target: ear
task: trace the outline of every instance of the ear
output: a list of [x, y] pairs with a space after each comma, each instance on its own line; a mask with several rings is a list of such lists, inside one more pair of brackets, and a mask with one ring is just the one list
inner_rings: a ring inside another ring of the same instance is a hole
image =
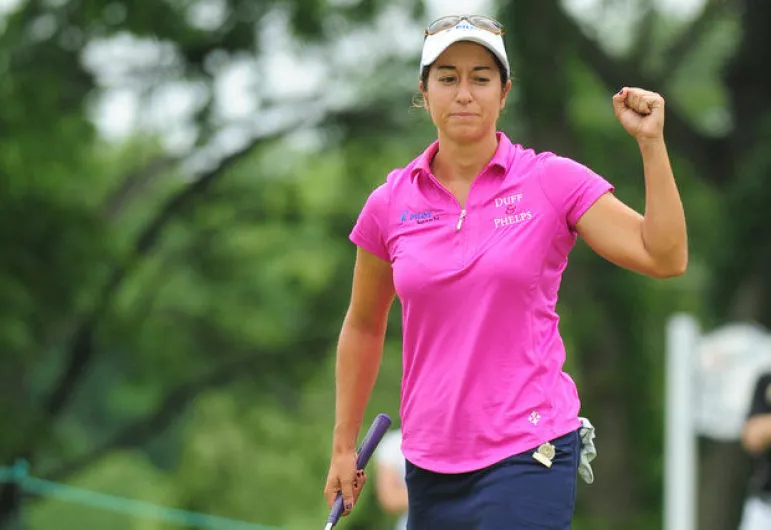
[[508, 79], [505, 86], [504, 85], [501, 97], [500, 108], [502, 111], [505, 106], [507, 99], [507, 98], [512, 87], [512, 83], [511, 79]]
[[418, 82], [418, 87], [422, 97], [424, 109], [429, 110], [428, 95], [422, 80]]

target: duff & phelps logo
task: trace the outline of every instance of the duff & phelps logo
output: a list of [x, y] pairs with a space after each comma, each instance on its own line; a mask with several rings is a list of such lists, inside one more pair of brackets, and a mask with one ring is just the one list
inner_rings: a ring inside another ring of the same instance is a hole
[[532, 213], [528, 210], [522, 211], [519, 204], [522, 200], [523, 196], [522, 192], [503, 197], [499, 197], [495, 199], [495, 205], [496, 209], [503, 208], [503, 212], [496, 212], [496, 216], [494, 219], [494, 225], [496, 229], [505, 226], [517, 224], [527, 221], [533, 218]]

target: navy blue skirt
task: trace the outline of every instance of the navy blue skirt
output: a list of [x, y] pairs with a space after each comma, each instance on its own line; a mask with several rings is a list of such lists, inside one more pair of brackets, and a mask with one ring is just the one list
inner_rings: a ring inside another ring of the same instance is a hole
[[481, 470], [457, 474], [444, 474], [428, 471], [406, 462], [406, 477], [409, 505], [407, 530], [570, 530], [574, 510], [580, 449], [579, 430], [550, 441], [556, 448], [551, 468], [546, 467], [532, 456], [536, 448], [510, 457]]

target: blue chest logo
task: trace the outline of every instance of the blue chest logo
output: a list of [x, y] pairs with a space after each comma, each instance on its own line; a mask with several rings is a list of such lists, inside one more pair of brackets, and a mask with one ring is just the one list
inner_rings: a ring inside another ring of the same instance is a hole
[[429, 210], [418, 212], [412, 212], [408, 210], [404, 210], [399, 217], [399, 222], [402, 224], [412, 223], [423, 224], [439, 219], [439, 214], [431, 210]]

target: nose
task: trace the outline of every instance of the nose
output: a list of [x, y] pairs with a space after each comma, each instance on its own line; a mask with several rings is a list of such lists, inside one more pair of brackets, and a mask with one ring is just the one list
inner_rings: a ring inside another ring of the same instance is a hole
[[470, 103], [473, 99], [471, 88], [470, 80], [467, 78], [462, 78], [458, 84], [458, 90], [456, 96], [456, 100], [460, 103], [466, 104]]

